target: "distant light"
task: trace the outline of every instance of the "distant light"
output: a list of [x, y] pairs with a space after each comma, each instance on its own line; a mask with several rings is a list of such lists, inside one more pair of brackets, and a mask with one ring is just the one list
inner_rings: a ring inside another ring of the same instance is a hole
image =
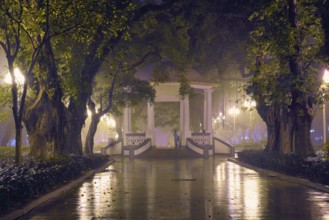
[[245, 100], [243, 106], [244, 104], [244, 107], [251, 109], [255, 107], [256, 107], [256, 101], [254, 100]]
[[[23, 85], [25, 81], [25, 77], [21, 74], [21, 70], [20, 72], [19, 68], [15, 68], [14, 70], [15, 80], [17, 84], [22, 85]], [[10, 74], [11, 73], [7, 73], [5, 77], [4, 82], [7, 84], [12, 84], [12, 78]]]
[[235, 117], [240, 114], [240, 110], [234, 106], [231, 108], [230, 108], [228, 113], [230, 114], [228, 115], [232, 115], [230, 116]]
[[115, 128], [116, 127], [116, 123], [114, 119], [111, 117], [109, 117], [106, 121], [108, 126], [111, 128]]

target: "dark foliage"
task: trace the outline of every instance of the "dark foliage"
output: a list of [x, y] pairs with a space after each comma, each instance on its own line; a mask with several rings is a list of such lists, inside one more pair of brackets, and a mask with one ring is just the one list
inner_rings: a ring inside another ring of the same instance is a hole
[[26, 159], [25, 162], [18, 166], [14, 162], [2, 161], [0, 163], [0, 215], [4, 214], [10, 210], [25, 204], [35, 198], [52, 190], [68, 181], [72, 180], [82, 175], [86, 171], [98, 167], [108, 161], [108, 157], [101, 155], [94, 155], [92, 156], [70, 156], [58, 158], [46, 162], [44, 161], [38, 161], [31, 159]]
[[247, 150], [238, 153], [238, 159], [249, 164], [262, 168], [272, 170], [293, 176], [303, 177], [312, 181], [324, 184], [329, 185], [329, 160], [320, 159], [316, 157], [312, 157], [304, 158], [293, 155], [286, 155], [284, 156], [280, 155], [276, 155], [264, 152], [260, 150]]

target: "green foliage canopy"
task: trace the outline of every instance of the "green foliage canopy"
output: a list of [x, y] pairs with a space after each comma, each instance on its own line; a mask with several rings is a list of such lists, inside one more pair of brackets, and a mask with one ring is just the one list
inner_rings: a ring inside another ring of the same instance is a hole
[[[257, 25], [251, 33], [252, 46], [248, 48], [249, 58], [249, 62], [252, 70], [256, 71], [252, 79], [251, 83], [247, 88], [247, 92], [253, 95], [257, 101], [266, 105], [279, 104], [291, 104], [291, 99], [292, 91], [298, 91], [301, 97], [312, 97], [312, 103], [321, 102], [322, 98], [317, 92], [321, 82], [321, 78], [315, 61], [324, 42], [323, 30], [321, 26], [321, 20], [317, 13], [316, 0], [306, 0], [298, 1], [296, 5], [296, 9], [298, 16], [298, 21], [296, 21], [296, 26], [292, 25], [292, 21], [290, 20], [288, 2], [283, 0], [276, 1], [267, 1], [265, 5], [258, 11], [249, 18]], [[298, 59], [298, 62], [301, 66], [301, 74], [295, 75], [291, 72], [289, 59]]]

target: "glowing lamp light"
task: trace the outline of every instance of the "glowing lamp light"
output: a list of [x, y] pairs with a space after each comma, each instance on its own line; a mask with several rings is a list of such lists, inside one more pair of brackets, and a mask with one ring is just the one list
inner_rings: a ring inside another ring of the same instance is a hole
[[327, 83], [325, 84], [329, 83], [329, 72], [326, 68], [324, 71], [323, 79], [324, 83]]
[[111, 117], [106, 120], [107, 121], [107, 125], [111, 128], [115, 128], [116, 127], [116, 123], [114, 119]]
[[[23, 85], [25, 81], [25, 77], [22, 75], [20, 70], [18, 69], [20, 68], [15, 68], [14, 70], [15, 80], [17, 84], [22, 85]], [[11, 73], [7, 73], [5, 77], [4, 82], [7, 84], [12, 84], [13, 80], [12, 82], [12, 78], [10, 74]]]
[[249, 109], [253, 109], [252, 108], [256, 107], [256, 102], [253, 100], [246, 100], [243, 105], [245, 105], [243, 106]]
[[235, 118], [237, 116], [240, 114], [240, 110], [234, 106], [231, 108], [230, 108], [228, 112], [229, 114], [230, 115]]

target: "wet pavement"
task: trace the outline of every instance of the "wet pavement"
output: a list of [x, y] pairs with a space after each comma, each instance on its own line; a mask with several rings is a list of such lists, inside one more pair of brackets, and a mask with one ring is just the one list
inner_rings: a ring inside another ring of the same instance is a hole
[[89, 179], [78, 188], [60, 199], [37, 209], [21, 219], [101, 219], [152, 219], [156, 220], [173, 219], [192, 220], [213, 219], [301, 219], [329, 219], [329, 194], [273, 177], [261, 174], [228, 161], [224, 158], [218, 157], [190, 159], [136, 159], [120, 158], [103, 172], [97, 173], [94, 177]]

